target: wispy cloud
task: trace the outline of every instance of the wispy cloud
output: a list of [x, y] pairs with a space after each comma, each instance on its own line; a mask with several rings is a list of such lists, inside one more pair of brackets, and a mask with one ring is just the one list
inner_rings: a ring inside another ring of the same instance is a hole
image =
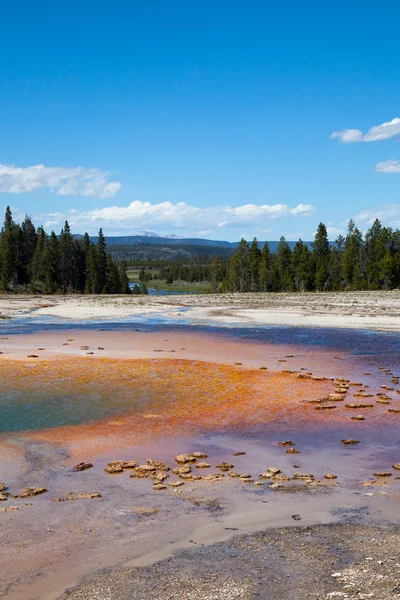
[[109, 173], [95, 168], [87, 169], [79, 166], [74, 168], [54, 167], [47, 167], [43, 165], [37, 165], [26, 167], [17, 167], [13, 165], [0, 165], [0, 192], [17, 194], [29, 192], [42, 188], [47, 188], [58, 195], [85, 196], [92, 196], [104, 199], [114, 197], [121, 187], [121, 182], [112, 182], [108, 181]]
[[388, 205], [374, 209], [366, 209], [353, 217], [354, 220], [357, 224], [369, 226], [378, 218], [385, 226], [400, 228], [400, 204], [391, 204], [393, 205]]
[[400, 173], [400, 160], [390, 159], [391, 160], [379, 162], [375, 167], [375, 171], [377, 172], [384, 173]]
[[327, 233], [329, 238], [332, 239], [344, 233], [344, 229], [331, 226], [327, 226]]
[[215, 231], [219, 228], [232, 228], [236, 229], [245, 227], [260, 228], [262, 223], [267, 223], [276, 219], [289, 216], [296, 217], [309, 216], [314, 210], [314, 206], [309, 204], [299, 204], [293, 207], [285, 204], [263, 205], [247, 204], [236, 207], [226, 206], [217, 206], [202, 208], [181, 202], [177, 203], [165, 202], [154, 204], [137, 200], [126, 206], [112, 206], [94, 209], [90, 211], [80, 212], [74, 209], [65, 214], [40, 214], [35, 216], [35, 222], [51, 222], [56, 226], [55, 220], [60, 226], [66, 218], [75, 232], [85, 231], [96, 232], [100, 226], [109, 234], [113, 232], [131, 232], [140, 229], [173, 229], [183, 233], [202, 230], [210, 232]]
[[345, 129], [339, 132], [333, 132], [330, 137], [333, 139], [338, 139], [343, 143], [368, 142], [386, 140], [395, 137], [400, 136], [400, 118], [395, 118], [391, 121], [382, 123], [382, 124], [370, 128], [367, 133], [363, 134], [362, 130], [354, 129]]
[[304, 239], [304, 233], [289, 233], [285, 235], [286, 242], [287, 241], [297, 241], [301, 239]]

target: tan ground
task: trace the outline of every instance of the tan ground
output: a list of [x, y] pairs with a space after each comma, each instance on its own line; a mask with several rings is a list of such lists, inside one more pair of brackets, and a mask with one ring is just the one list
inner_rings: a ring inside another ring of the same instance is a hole
[[316, 293], [296, 294], [287, 293], [194, 295], [146, 296], [0, 296], [0, 313], [3, 317], [26, 316], [49, 316], [77, 321], [87, 319], [96, 319], [113, 320], [121, 318], [148, 317], [162, 317], [176, 321], [188, 318], [194, 323], [206, 324], [211, 321], [219, 325], [238, 323], [244, 325], [276, 325], [355, 328], [391, 331], [400, 331], [400, 289], [395, 291], [371, 292]]

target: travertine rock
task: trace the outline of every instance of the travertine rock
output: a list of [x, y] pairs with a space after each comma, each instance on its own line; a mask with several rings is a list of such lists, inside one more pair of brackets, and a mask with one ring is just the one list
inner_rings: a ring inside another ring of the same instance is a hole
[[12, 497], [17, 498], [25, 498], [34, 496], [42, 494], [48, 491], [47, 489], [38, 487], [27, 487], [29, 488], [25, 488], [19, 493]]
[[83, 471], [89, 469], [93, 467], [93, 465], [92, 463], [88, 463], [82, 462], [78, 464], [77, 464], [75, 468], [78, 471]]
[[192, 455], [193, 456], [197, 459], [202, 459], [207, 458], [207, 454], [206, 454], [202, 452], [196, 451], [197, 452], [193, 452]]
[[174, 468], [171, 472], [175, 475], [181, 475], [190, 474], [191, 472], [191, 468], [189, 465], [185, 465], [183, 466]]
[[175, 457], [175, 461], [178, 463], [185, 464], [183, 463], [194, 462], [196, 461], [196, 457], [194, 455], [188, 454], [181, 454]]
[[230, 463], [226, 462], [222, 462], [217, 465], [217, 468], [221, 469], [223, 471], [227, 471], [233, 468], [234, 465]]

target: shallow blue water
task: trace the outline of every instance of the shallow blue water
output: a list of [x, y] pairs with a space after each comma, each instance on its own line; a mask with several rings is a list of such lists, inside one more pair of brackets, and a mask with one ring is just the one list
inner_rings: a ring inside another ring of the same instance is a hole
[[288, 326], [269, 326], [247, 327], [234, 325], [226, 327], [217, 327], [212, 324], [206, 326], [194, 325], [190, 323], [190, 308], [184, 307], [178, 309], [182, 316], [178, 323], [171, 323], [171, 319], [160, 317], [135, 316], [135, 320], [129, 318], [115, 321], [98, 320], [74, 321], [44, 316], [34, 318], [18, 317], [8, 321], [0, 321], [0, 337], [24, 333], [31, 334], [48, 332], [81, 330], [86, 331], [136, 331], [159, 332], [180, 331], [207, 333], [231, 339], [264, 343], [289, 344], [301, 345], [307, 347], [322, 347], [334, 351], [346, 351], [353, 355], [363, 355], [390, 356], [391, 369], [400, 367], [400, 334], [392, 332], [378, 332], [368, 330], [294, 327]]
[[[160, 289], [149, 287], [147, 288], [148, 292], [148, 295], [160, 295], [164, 296], [171, 295], [196, 295], [200, 293], [198, 292], [176, 291], [165, 289]], [[130, 283], [129, 285], [130, 289], [133, 289], [135, 284], [134, 283]], [[135, 285], [139, 285], [141, 284], [137, 284]]]
[[35, 430], [66, 425], [72, 425], [100, 419], [109, 415], [121, 413], [124, 407], [118, 408], [114, 405], [107, 405], [99, 401], [99, 396], [95, 392], [82, 395], [60, 396], [47, 390], [32, 390], [28, 397], [18, 390], [8, 391], [1, 390], [0, 383], [0, 433]]

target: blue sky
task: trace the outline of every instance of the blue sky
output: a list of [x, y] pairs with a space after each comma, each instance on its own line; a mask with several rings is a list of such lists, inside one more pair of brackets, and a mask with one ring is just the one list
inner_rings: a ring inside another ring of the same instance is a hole
[[358, 2], [233, 2], [167, 2], [105, 1], [34, 2], [24, 1], [3, 4], [0, 25], [0, 207], [10, 204], [17, 219], [29, 212], [37, 223], [58, 231], [67, 217], [74, 231], [95, 233], [101, 225], [107, 234], [127, 234], [141, 230], [232, 240], [245, 236], [273, 240], [284, 234], [288, 239], [311, 239], [320, 220], [328, 224], [332, 240], [354, 216], [363, 231], [377, 215], [387, 226], [400, 227], [399, 180], [400, 176], [400, 112], [400, 45], [398, 39], [397, 4]]

